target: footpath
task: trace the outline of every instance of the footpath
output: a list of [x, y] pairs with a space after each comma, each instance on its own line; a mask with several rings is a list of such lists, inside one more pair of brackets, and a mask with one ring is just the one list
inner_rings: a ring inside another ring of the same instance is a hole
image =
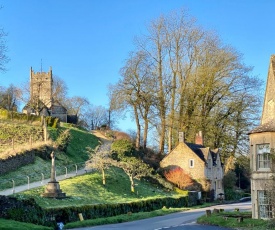
[[[0, 191], [0, 195], [4, 195], [6, 196], [11, 195], [15, 193], [17, 193], [34, 188], [40, 187], [46, 185], [50, 180], [50, 178], [46, 179], [45, 179], [42, 181], [33, 182], [29, 184], [19, 185], [21, 186], [16, 186], [13, 188], [8, 189]], [[92, 170], [88, 170], [84, 168], [85, 169], [79, 169], [76, 174], [76, 171], [70, 172], [66, 175], [60, 175], [56, 177], [57, 181], [61, 181], [78, 175], [82, 175]]]
[[[35, 188], [40, 187], [46, 185], [50, 180], [50, 178], [48, 178], [41, 181], [33, 182], [31, 183], [13, 187], [5, 190], [1, 190], [0, 193], [0, 195], [4, 195], [6, 196], [10, 195], [24, 191]], [[69, 172], [67, 174], [56, 176], [56, 180], [59, 181], [60, 181], [73, 177], [80, 175], [82, 175], [91, 171], [93, 170], [84, 168], [82, 169], [78, 169], [77, 171]], [[97, 131], [92, 131], [92, 134], [96, 136], [101, 140], [102, 144], [103, 145], [107, 144], [107, 145], [111, 143], [112, 142], [99, 132]]]

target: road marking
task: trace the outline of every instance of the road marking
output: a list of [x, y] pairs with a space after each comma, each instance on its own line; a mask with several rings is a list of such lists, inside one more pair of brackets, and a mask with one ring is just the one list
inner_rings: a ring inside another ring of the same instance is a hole
[[195, 225], [196, 223], [196, 221], [192, 221], [194, 222], [185, 223], [178, 225], [171, 226], [167, 227], [157, 228], [153, 230], [159, 230], [173, 228], [181, 226]]

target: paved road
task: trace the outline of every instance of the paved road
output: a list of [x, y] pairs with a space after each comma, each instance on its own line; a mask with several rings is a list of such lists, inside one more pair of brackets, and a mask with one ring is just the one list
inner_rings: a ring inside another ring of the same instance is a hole
[[223, 228], [215, 226], [208, 226], [200, 225], [196, 224], [196, 219], [205, 213], [205, 209], [209, 209], [213, 210], [215, 208], [227, 210], [234, 210], [237, 206], [241, 210], [251, 210], [251, 202], [246, 202], [244, 203], [238, 203], [225, 205], [219, 205], [206, 208], [198, 209], [182, 212], [151, 218], [135, 221], [118, 224], [105, 225], [93, 227], [80, 228], [76, 228], [73, 230], [134, 230], [163, 230], [161, 229], [182, 230], [225, 230], [229, 228]]

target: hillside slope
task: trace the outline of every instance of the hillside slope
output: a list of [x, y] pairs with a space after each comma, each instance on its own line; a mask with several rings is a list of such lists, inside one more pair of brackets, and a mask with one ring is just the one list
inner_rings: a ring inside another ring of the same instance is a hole
[[[58, 152], [56, 156], [56, 167], [57, 175], [65, 174], [65, 167], [68, 172], [75, 170], [76, 164], [78, 168], [84, 167], [85, 161], [89, 159], [89, 154], [86, 150], [87, 147], [94, 149], [100, 144], [98, 138], [89, 132], [73, 127], [66, 125], [60, 129], [56, 129], [50, 128], [49, 131], [51, 135], [56, 137], [61, 130], [69, 129], [71, 137], [66, 153]], [[36, 156], [34, 164], [31, 164], [21, 167], [14, 171], [5, 174], [0, 176], [0, 190], [6, 189], [12, 187], [12, 180], [14, 180], [16, 185], [26, 184], [27, 182], [26, 178], [29, 176], [30, 182], [40, 181], [43, 174], [43, 178], [49, 178], [50, 176], [51, 161], [49, 157], [44, 157]], [[48, 155], [51, 153], [49, 151]]]

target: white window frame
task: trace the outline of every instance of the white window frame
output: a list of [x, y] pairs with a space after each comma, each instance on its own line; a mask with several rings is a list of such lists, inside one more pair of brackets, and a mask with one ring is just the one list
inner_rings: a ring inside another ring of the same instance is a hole
[[271, 219], [272, 217], [272, 205], [270, 203], [270, 199], [268, 197], [267, 191], [265, 190], [258, 190], [258, 194], [257, 192], [258, 198], [258, 215], [260, 219]]
[[256, 147], [257, 166], [257, 170], [270, 170], [271, 159], [270, 156], [270, 144], [264, 143], [266, 144], [257, 144]]
[[194, 168], [194, 162], [195, 164], [194, 160], [195, 159], [189, 159], [189, 168]]

